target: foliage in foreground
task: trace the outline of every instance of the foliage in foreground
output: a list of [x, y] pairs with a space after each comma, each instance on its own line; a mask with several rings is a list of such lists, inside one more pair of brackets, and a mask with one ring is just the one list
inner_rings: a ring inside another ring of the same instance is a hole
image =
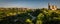
[[[60, 14], [59, 10], [54, 11], [45, 9], [37, 9], [37, 10], [33, 12], [34, 11], [25, 12], [27, 13], [17, 14], [13, 16], [9, 16], [1, 18], [2, 19], [4, 20], [0, 20], [0, 24], [60, 24]], [[33, 18], [34, 17], [35, 17], [34, 21]], [[30, 15], [27, 14], [30, 13]], [[32, 15], [33, 17], [31, 17]]]

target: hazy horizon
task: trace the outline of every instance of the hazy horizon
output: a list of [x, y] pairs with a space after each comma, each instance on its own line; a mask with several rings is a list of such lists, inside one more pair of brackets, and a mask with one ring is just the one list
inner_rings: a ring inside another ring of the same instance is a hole
[[49, 1], [51, 3], [49, 4], [56, 5], [57, 5], [58, 8], [60, 8], [60, 2], [59, 4], [60, 0], [0, 0], [0, 7], [18, 7], [29, 8], [47, 8], [48, 6]]

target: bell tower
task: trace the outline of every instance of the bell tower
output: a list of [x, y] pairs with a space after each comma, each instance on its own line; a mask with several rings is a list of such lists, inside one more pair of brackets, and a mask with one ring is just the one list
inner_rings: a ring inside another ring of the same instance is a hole
[[48, 8], [50, 11], [50, 3], [48, 3]]

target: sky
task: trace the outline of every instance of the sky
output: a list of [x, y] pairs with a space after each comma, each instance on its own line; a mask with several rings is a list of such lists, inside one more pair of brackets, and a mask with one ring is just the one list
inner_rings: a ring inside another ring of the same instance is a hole
[[0, 0], [0, 7], [19, 7], [30, 8], [47, 8], [48, 7], [48, 3], [52, 4], [53, 5], [57, 5], [58, 8], [60, 8], [60, 2], [59, 4], [60, 0]]

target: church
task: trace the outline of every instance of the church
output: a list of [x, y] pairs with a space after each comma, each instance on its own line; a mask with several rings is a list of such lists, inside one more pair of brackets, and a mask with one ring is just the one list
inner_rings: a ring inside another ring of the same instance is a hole
[[57, 6], [55, 5], [50, 5], [50, 3], [48, 3], [48, 9], [51, 10], [57, 10]]

